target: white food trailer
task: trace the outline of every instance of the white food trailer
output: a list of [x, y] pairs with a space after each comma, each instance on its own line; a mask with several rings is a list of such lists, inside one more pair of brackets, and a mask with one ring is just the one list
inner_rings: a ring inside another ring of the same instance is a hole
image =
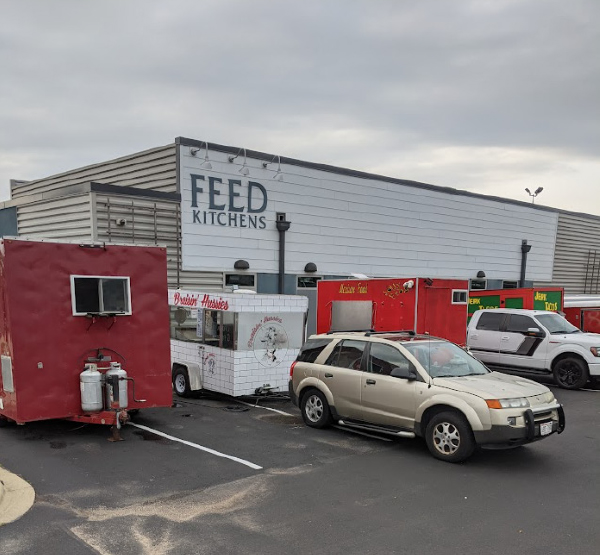
[[236, 396], [242, 396], [276, 392], [287, 393], [290, 366], [304, 342], [308, 297], [292, 295], [268, 295], [240, 290], [229, 293], [210, 293], [181, 290], [169, 290], [171, 338], [171, 357], [174, 389], [178, 395], [185, 396], [192, 391], [205, 390]]

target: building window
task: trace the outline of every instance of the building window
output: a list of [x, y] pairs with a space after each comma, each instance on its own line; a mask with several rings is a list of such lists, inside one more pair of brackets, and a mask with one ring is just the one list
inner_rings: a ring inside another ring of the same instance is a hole
[[487, 280], [483, 279], [471, 279], [470, 282], [470, 289], [473, 290], [485, 290], [487, 285]]
[[297, 289], [316, 289], [318, 281], [322, 280], [322, 277], [310, 276], [298, 276], [297, 281]]
[[225, 286], [232, 287], [251, 288], [255, 288], [255, 274], [225, 274]]
[[90, 314], [111, 315], [131, 315], [130, 277], [86, 276], [71, 276], [71, 294], [73, 315], [86, 315]]
[[505, 289], [514, 289], [518, 288], [518, 281], [503, 281], [502, 284], [502, 288]]
[[452, 293], [452, 304], [467, 304], [468, 300], [468, 291], [466, 290], [453, 290]]

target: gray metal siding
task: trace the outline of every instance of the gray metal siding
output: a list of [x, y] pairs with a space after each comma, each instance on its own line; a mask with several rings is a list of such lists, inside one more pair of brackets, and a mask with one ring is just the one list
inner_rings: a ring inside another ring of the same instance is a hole
[[134, 187], [172, 193], [177, 192], [176, 161], [176, 154], [175, 145], [171, 144], [113, 160], [73, 170], [35, 181], [13, 183], [11, 198], [17, 199], [38, 193], [43, 193], [64, 187], [94, 181], [103, 183]]
[[597, 251], [600, 256], [600, 218], [579, 214], [559, 213], [556, 244], [552, 280], [549, 285], [564, 287], [567, 293], [598, 293], [598, 291], [589, 291], [589, 281], [586, 289], [586, 272], [588, 272], [588, 258], [590, 251]]
[[90, 193], [76, 195], [41, 201], [17, 207], [18, 236], [34, 239], [49, 239], [87, 241], [92, 240], [91, 203]]
[[180, 206], [179, 202], [160, 201], [116, 195], [109, 195], [97, 193], [94, 197], [93, 208], [95, 228], [94, 239], [98, 241], [131, 244], [159, 245], [167, 248], [167, 260], [168, 282], [170, 288], [200, 289], [210, 291], [221, 291], [223, 282], [222, 272], [184, 272], [180, 270], [181, 248], [179, 231], [180, 227]]

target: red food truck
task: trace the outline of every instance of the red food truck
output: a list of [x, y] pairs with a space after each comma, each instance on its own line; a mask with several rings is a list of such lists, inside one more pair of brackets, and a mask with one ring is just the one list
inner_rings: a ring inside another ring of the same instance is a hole
[[68, 419], [88, 423], [109, 424], [117, 431], [128, 410], [172, 405], [166, 249], [155, 247], [63, 243], [4, 238], [0, 243], [0, 425], [12, 421], [19, 423], [50, 419]]
[[578, 295], [565, 295], [564, 300], [563, 311], [567, 320], [585, 332], [600, 333], [600, 295]]
[[541, 287], [536, 288], [523, 288], [488, 290], [471, 290], [469, 293], [469, 299], [468, 318], [470, 319], [473, 313], [480, 309], [503, 308], [508, 308], [542, 310], [547, 310], [557, 312], [562, 311], [564, 293], [563, 288]]
[[468, 297], [468, 280], [418, 278], [328, 280], [319, 281], [317, 287], [317, 332], [360, 330], [391, 331], [411, 330], [417, 333], [427, 333], [431, 335], [445, 338], [460, 344], [464, 344], [466, 337]]

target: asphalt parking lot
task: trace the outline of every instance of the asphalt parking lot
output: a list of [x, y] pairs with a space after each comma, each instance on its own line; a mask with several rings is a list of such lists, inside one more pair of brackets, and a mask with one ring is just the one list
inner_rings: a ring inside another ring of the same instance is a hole
[[600, 540], [600, 391], [555, 391], [567, 414], [567, 431], [532, 445], [509, 451], [479, 451], [466, 463], [454, 465], [434, 460], [421, 440], [391, 440], [335, 428], [316, 430], [303, 426], [298, 410], [285, 400], [267, 401], [256, 407], [219, 397], [176, 398], [174, 408], [142, 411], [122, 432], [124, 442], [110, 443], [108, 429], [63, 421], [52, 421], [0, 428], [0, 465], [26, 479], [36, 490], [36, 504], [21, 519], [0, 528], [0, 554], [109, 554], [270, 553], [469, 554], [519, 552], [529, 554], [596, 554]]

